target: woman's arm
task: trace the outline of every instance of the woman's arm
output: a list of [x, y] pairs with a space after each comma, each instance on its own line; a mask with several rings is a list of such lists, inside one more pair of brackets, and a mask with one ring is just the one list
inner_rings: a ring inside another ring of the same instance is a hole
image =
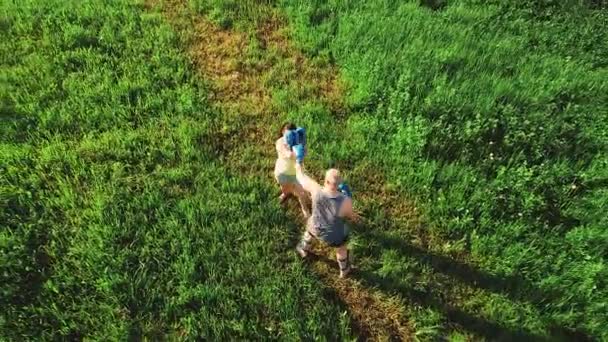
[[288, 146], [281, 141], [281, 139], [278, 139], [276, 143], [276, 148], [278, 153], [281, 158], [291, 158], [295, 156], [294, 152], [290, 150]]

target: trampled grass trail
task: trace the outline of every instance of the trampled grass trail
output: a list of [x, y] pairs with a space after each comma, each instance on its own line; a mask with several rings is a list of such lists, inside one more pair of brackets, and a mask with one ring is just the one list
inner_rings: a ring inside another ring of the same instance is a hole
[[[262, 56], [258, 65], [251, 64], [246, 58], [246, 52], [251, 41], [245, 33], [232, 29], [224, 30], [203, 16], [185, 17], [186, 8], [177, 2], [159, 2], [151, 1], [148, 6], [160, 8], [167, 19], [189, 38], [188, 51], [203, 80], [208, 81], [211, 99], [219, 111], [235, 118], [235, 127], [218, 127], [220, 134], [215, 138], [217, 157], [232, 168], [253, 176], [267, 178], [270, 183], [274, 181], [271, 174], [275, 156], [274, 145], [274, 129], [279, 123], [287, 120], [284, 113], [277, 111], [272, 104], [270, 90], [266, 87], [265, 82], [278, 79], [284, 82], [296, 82], [306, 86], [315, 85], [311, 95], [319, 97], [324, 104], [336, 112], [341, 110], [340, 97], [341, 88], [338, 83], [336, 70], [331, 67], [320, 68], [313, 65], [291, 45], [284, 34], [284, 22], [276, 17], [260, 25], [255, 33], [264, 50], [274, 51], [273, 56]], [[411, 331], [405, 310], [398, 300], [382, 292], [366, 286], [355, 279], [337, 279], [338, 272], [334, 254], [316, 244], [314, 253], [310, 259], [311, 269], [325, 282], [331, 295], [335, 295], [348, 309], [353, 324], [352, 328], [359, 336], [376, 340], [391, 338], [410, 340]], [[299, 211], [292, 207], [289, 216], [303, 224]], [[295, 78], [289, 79], [291, 70], [296, 70]]]

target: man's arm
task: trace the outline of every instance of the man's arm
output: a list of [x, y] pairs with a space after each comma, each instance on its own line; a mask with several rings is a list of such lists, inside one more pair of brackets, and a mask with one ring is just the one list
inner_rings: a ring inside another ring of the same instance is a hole
[[344, 201], [341, 208], [341, 216], [355, 223], [359, 222], [361, 219], [360, 215], [355, 212], [353, 206], [352, 199], [347, 197]]
[[296, 163], [296, 177], [297, 181], [301, 184], [304, 189], [312, 194], [316, 193], [317, 191], [321, 190], [321, 186], [315, 181], [304, 173], [302, 167], [301, 163]]

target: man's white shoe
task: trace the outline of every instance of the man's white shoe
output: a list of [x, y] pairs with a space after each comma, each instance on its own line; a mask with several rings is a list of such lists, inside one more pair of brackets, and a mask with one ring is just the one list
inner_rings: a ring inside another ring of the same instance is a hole
[[340, 278], [344, 278], [352, 271], [352, 267], [349, 267], [345, 270], [340, 270], [340, 274], [339, 276]]
[[304, 258], [308, 255], [307, 251], [302, 248], [303, 247], [298, 246], [297, 245], [296, 250], [301, 257]]

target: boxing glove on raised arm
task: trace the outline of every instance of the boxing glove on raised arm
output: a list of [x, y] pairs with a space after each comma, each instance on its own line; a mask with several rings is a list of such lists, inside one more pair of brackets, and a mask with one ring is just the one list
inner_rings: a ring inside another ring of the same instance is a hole
[[338, 185], [338, 190], [348, 197], [351, 198], [352, 198], [352, 194], [351, 190], [348, 185], [344, 182], [343, 182]]
[[284, 133], [284, 138], [287, 145], [291, 148], [292, 148], [297, 145], [301, 145], [305, 146], [306, 144], [306, 130], [301, 127], [297, 127], [299, 128], [293, 130], [289, 130]]
[[296, 161], [297, 163], [301, 164], [304, 158], [305, 154], [305, 150], [304, 145], [300, 144], [293, 146], [293, 150], [296, 156]]

